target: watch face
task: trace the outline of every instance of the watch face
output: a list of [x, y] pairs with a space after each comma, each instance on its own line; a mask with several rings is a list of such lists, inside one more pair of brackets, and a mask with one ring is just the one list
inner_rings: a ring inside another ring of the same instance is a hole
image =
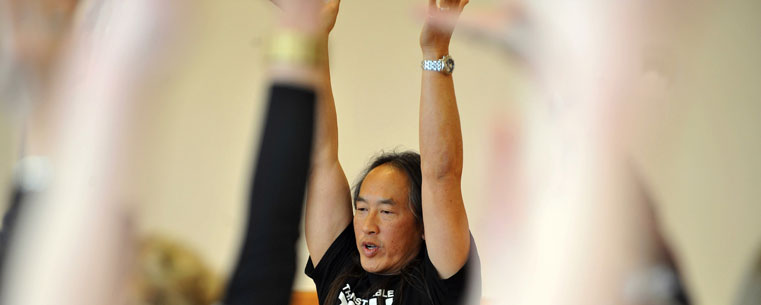
[[447, 58], [445, 66], [446, 66], [446, 69], [449, 73], [453, 72], [455, 65], [454, 60], [451, 58]]

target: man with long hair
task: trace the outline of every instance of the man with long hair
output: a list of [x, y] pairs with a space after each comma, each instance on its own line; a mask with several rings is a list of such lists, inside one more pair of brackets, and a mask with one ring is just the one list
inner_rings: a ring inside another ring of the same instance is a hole
[[[315, 143], [308, 186], [306, 218], [306, 239], [310, 257], [306, 272], [316, 283], [320, 304], [459, 304], [465, 301], [468, 286], [473, 270], [475, 279], [480, 279], [478, 258], [471, 238], [461, 190], [462, 156], [462, 139], [452, 76], [454, 61], [448, 52], [453, 28], [432, 27], [429, 20], [437, 15], [459, 15], [468, 0], [431, 0], [428, 4], [428, 16], [419, 39], [423, 57], [420, 108], [420, 154], [413, 152], [383, 154], [374, 160], [355, 187], [353, 199], [337, 153], [338, 142], [335, 106], [331, 92], [327, 53], [327, 43], [323, 43], [322, 88], [318, 109]], [[324, 25], [324, 42], [332, 29], [338, 9], [339, 0], [330, 0], [325, 9], [336, 13]]]

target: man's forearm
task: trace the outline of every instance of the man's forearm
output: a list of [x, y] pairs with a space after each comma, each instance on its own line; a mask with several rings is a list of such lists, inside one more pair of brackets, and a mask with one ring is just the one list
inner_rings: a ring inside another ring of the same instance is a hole
[[[422, 79], [420, 109], [420, 127], [419, 131], [422, 168], [423, 175], [427, 177], [435, 177], [454, 176], [459, 178], [462, 170], [462, 139], [460, 127], [459, 113], [457, 108], [452, 75], [434, 71], [422, 71]], [[425, 52], [425, 59], [440, 58], [445, 51]]]
[[319, 67], [317, 71], [319, 82], [317, 85], [318, 95], [315, 149], [313, 156], [313, 161], [316, 166], [324, 165], [328, 165], [337, 161], [338, 155], [338, 137], [337, 118], [332, 88], [330, 73], [328, 41], [328, 35], [326, 34], [319, 38], [319, 48], [318, 55]]

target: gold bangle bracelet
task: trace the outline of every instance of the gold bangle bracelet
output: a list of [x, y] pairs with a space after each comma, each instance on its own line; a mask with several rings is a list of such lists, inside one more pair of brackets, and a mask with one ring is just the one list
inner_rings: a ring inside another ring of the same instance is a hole
[[286, 31], [282, 30], [275, 33], [272, 38], [268, 54], [268, 58], [271, 63], [297, 65], [313, 66], [317, 64], [318, 60], [318, 44], [317, 39], [310, 35], [294, 31]]

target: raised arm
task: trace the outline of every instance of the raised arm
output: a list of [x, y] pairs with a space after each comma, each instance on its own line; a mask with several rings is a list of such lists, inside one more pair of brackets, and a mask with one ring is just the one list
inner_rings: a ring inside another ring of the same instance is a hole
[[[468, 222], [461, 191], [461, 176], [463, 163], [462, 150], [462, 138], [452, 76], [444, 72], [423, 70], [422, 76], [419, 137], [421, 154], [422, 184], [422, 198], [425, 239], [431, 261], [442, 278], [449, 278], [464, 266], [469, 253], [470, 241]], [[434, 28], [429, 22], [438, 14], [458, 15], [469, 0], [442, 0], [438, 6], [435, 0], [430, 0], [427, 19], [421, 34], [420, 42], [424, 60], [435, 60], [449, 54], [449, 42], [454, 28]]]
[[319, 81], [315, 34], [319, 28], [319, 11], [322, 6], [322, 0], [287, 0], [276, 3], [283, 9], [279, 24], [273, 34], [269, 56], [271, 84], [263, 133], [249, 198], [248, 221], [240, 254], [227, 288], [224, 303], [228, 305], [263, 304], [287, 304], [291, 297], [291, 291], [296, 265], [296, 245], [300, 231], [299, 224], [303, 207], [304, 193], [311, 154], [313, 136], [316, 98], [316, 85]]
[[319, 71], [317, 115], [316, 129], [312, 165], [308, 185], [305, 232], [307, 245], [312, 262], [316, 266], [333, 241], [352, 220], [352, 210], [349, 184], [338, 159], [338, 135], [336, 114], [330, 79], [328, 48], [328, 37], [335, 23], [339, 8], [340, 0], [329, 0], [325, 5], [322, 12], [322, 32], [318, 34], [321, 40], [320, 44], [322, 51], [317, 53], [321, 56], [322, 64]]

